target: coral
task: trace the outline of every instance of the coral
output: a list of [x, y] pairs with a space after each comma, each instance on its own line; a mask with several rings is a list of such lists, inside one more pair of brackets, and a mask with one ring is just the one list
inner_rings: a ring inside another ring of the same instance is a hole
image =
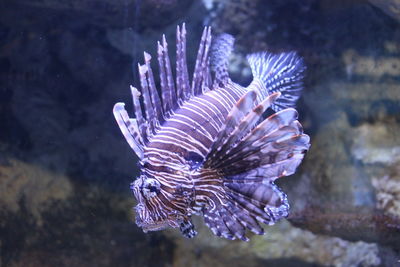
[[394, 175], [399, 160], [396, 148], [399, 144], [398, 129], [396, 122], [386, 123], [363, 124], [354, 128], [349, 122], [345, 113], [339, 112], [320, 128], [317, 135], [313, 139], [312, 147], [302, 166], [303, 173], [300, 179], [295, 179], [287, 188], [292, 199], [292, 210], [289, 220], [296, 226], [310, 230], [316, 233], [327, 234], [354, 241], [361, 240], [368, 242], [377, 242], [394, 247], [398, 247], [400, 232], [400, 220], [389, 217], [394, 215], [386, 211], [384, 216], [376, 211], [376, 207], [381, 207], [381, 198], [384, 192], [388, 203], [386, 209], [394, 210], [396, 195], [391, 190], [391, 195], [387, 195], [387, 187], [382, 185], [385, 181], [381, 183], [380, 189], [374, 190], [374, 179], [387, 175]]
[[400, 136], [397, 134], [400, 130], [400, 125], [393, 123], [377, 123], [373, 124], [363, 124], [356, 128], [354, 134], [354, 141], [351, 150], [352, 156], [356, 159], [361, 161], [365, 164], [383, 164], [386, 166], [394, 166], [398, 162], [400, 162]]
[[373, 57], [374, 56], [362, 56], [358, 54], [356, 50], [350, 49], [343, 53], [342, 57], [344, 62], [346, 66], [346, 72], [349, 78], [355, 75], [360, 76], [368, 77], [369, 79], [373, 78], [375, 79], [380, 78], [385, 75], [395, 77], [400, 75], [400, 58], [397, 56]]
[[400, 218], [400, 171], [397, 166], [397, 177], [389, 176], [391, 175], [386, 175], [382, 177], [376, 177], [372, 179], [372, 183], [376, 190], [377, 208], [383, 210], [386, 214], [394, 216]]
[[364, 124], [356, 128], [355, 133], [355, 137], [351, 150], [353, 157], [369, 167], [372, 178], [372, 184], [376, 191], [377, 208], [383, 210], [385, 214], [400, 218], [400, 170], [399, 166], [400, 160], [400, 137], [398, 134], [400, 127], [396, 122], [386, 123]]
[[[208, 229], [201, 227], [199, 237], [189, 242], [180, 238], [172, 231], [168, 231], [168, 235], [175, 240], [176, 247], [174, 261], [174, 266], [186, 266], [190, 265], [209, 266], [226, 266], [227, 263], [236, 266], [259, 266], [261, 261], [265, 264], [272, 263], [277, 259], [286, 260], [286, 264], [293, 263], [293, 259], [298, 259], [302, 265], [308, 263], [329, 266], [378, 266], [381, 262], [377, 245], [360, 242], [351, 242], [343, 240], [339, 238], [316, 235], [306, 230], [299, 229], [292, 226], [287, 221], [283, 221], [269, 228], [265, 236], [252, 236], [250, 243], [236, 242], [229, 242], [212, 237]], [[195, 255], [202, 255], [200, 258]], [[181, 255], [187, 255], [183, 258]]]
[[53, 202], [60, 201], [65, 201], [71, 195], [73, 187], [67, 177], [56, 173], [47, 171], [37, 166], [28, 164], [15, 159], [10, 159], [0, 165], [0, 211], [5, 212], [19, 212], [22, 206], [32, 214], [39, 226], [42, 222], [42, 217], [41, 213], [49, 208]]

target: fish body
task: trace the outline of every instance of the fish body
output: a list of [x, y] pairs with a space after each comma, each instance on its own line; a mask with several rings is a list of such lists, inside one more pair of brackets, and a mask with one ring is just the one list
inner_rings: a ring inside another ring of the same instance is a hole
[[[210, 27], [205, 28], [201, 39], [194, 72], [190, 83], [186, 62], [186, 30], [184, 25], [177, 28], [176, 79], [173, 78], [165, 37], [158, 44], [158, 58], [160, 74], [161, 95], [157, 90], [150, 64], [151, 56], [145, 52], [145, 64], [138, 66], [141, 83], [141, 91], [131, 86], [136, 118], [130, 118], [124, 107], [124, 103], [117, 103], [114, 107], [114, 116], [125, 138], [140, 160], [141, 174], [130, 186], [138, 202], [136, 209], [136, 224], [146, 232], [159, 230], [169, 227], [179, 228], [184, 236], [191, 237], [197, 235], [191, 220], [192, 214], [203, 215], [206, 224], [215, 235], [231, 239], [249, 240], [245, 235], [247, 229], [257, 234], [265, 233], [259, 223], [271, 224], [288, 215], [289, 204], [286, 195], [273, 183], [277, 178], [293, 174], [310, 146], [308, 137], [297, 120], [297, 112], [294, 107], [302, 89], [303, 61], [294, 53], [284, 53], [280, 54], [258, 53], [247, 56], [254, 78], [249, 86], [243, 87], [230, 80], [227, 70], [228, 58], [233, 48], [234, 38], [227, 34], [220, 35], [212, 43]], [[276, 112], [267, 118], [262, 116], [268, 108]]]

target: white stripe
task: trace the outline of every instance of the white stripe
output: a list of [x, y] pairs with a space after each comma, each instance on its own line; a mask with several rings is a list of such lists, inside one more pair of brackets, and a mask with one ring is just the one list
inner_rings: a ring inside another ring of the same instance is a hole
[[[214, 122], [216, 121], [211, 120], [212, 116], [211, 116], [204, 110], [198, 105], [194, 105], [190, 103], [186, 103], [186, 105], [181, 108], [184, 109], [189, 112], [192, 112], [200, 116], [205, 120], [203, 121], [208, 121], [210, 124], [215, 130], [215, 131], [219, 131], [216, 129], [219, 129], [218, 125]], [[197, 111], [198, 108], [201, 112]], [[195, 107], [196, 109], [194, 109], [191, 107]]]
[[[183, 114], [177, 114], [172, 118], [169, 120], [172, 121], [180, 123], [184, 125], [186, 125], [192, 130], [201, 130], [204, 134], [202, 135], [204, 135], [210, 138], [210, 139], [213, 138], [209, 132], [200, 124], [191, 118]], [[188, 123], [181, 120], [179, 118], [185, 119], [191, 122], [193, 124], [188, 124]]]
[[[215, 122], [214, 124], [218, 126], [216, 129], [219, 129], [221, 124], [223, 123], [219, 115], [220, 115], [220, 111], [212, 104], [211, 104], [206, 100], [199, 98], [195, 98], [194, 100], [193, 98], [194, 105], [195, 103], [197, 107], [203, 106], [206, 107], [210, 110], [210, 112], [206, 111], [204, 112], [208, 114], [210, 119], [211, 119]], [[210, 113], [211, 111], [211, 115]]]
[[[159, 132], [158, 136], [163, 136], [176, 135], [180, 138], [187, 141], [188, 143], [195, 144], [201, 147], [205, 150], [207, 151], [209, 148], [205, 146], [200, 142], [187, 133], [177, 128], [173, 127], [164, 127], [163, 126], [162, 131]], [[211, 139], [206, 136], [202, 135], [205, 137], [210, 141], [212, 141]]]
[[164, 136], [165, 139], [169, 139], [167, 140], [159, 140], [155, 139], [151, 142], [153, 143], [168, 144], [177, 146], [178, 143], [182, 148], [183, 148], [190, 151], [193, 151], [201, 155], [203, 155], [203, 152], [202, 152], [198, 149], [190, 144], [182, 142], [181, 142], [177, 139], [172, 137]]

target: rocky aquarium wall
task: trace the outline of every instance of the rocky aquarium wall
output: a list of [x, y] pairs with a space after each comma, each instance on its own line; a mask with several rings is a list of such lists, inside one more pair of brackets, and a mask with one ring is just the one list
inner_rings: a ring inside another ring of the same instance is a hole
[[[394, 0], [230, 0], [113, 0], [58, 1], [4, 0], [0, 2], [0, 266], [330, 266], [400, 266], [400, 1]], [[112, 115], [113, 103], [130, 99], [129, 84], [139, 84], [136, 67], [138, 62], [143, 62], [143, 50], [155, 55], [157, 42], [165, 32], [173, 52], [176, 25], [186, 22], [188, 34], [188, 63], [192, 71], [202, 30], [205, 25], [211, 25], [214, 33], [228, 32], [237, 38], [229, 69], [232, 80], [246, 85], [253, 79], [245, 57], [248, 53], [266, 50], [274, 52], [297, 51], [304, 59], [306, 65], [305, 88], [298, 104], [299, 118], [311, 140], [311, 148], [294, 176], [284, 178], [278, 182], [287, 194], [291, 208], [289, 217], [272, 226], [265, 227], [266, 235], [251, 237], [251, 242], [231, 241], [214, 237], [199, 217], [195, 221], [199, 234], [195, 239], [185, 239], [174, 229], [144, 234], [135, 224], [133, 207], [136, 203], [129, 186], [139, 172], [136, 157], [124, 140]]]

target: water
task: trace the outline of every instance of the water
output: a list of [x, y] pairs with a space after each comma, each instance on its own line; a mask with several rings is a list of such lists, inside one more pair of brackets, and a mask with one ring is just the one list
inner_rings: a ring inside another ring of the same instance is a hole
[[[59, 2], [50, 0], [37, 3], [23, 0], [4, 1], [0, 7], [0, 266], [308, 266], [396, 266], [400, 257], [400, 104], [400, 18], [389, 8], [396, 0], [372, 1], [330, 1], [326, 0], [208, 1], [146, 0]], [[137, 84], [135, 67], [144, 49], [154, 55], [157, 42], [165, 32], [173, 52], [175, 26], [184, 21], [188, 26], [188, 60], [192, 70], [201, 31], [206, 22], [216, 32], [228, 32], [236, 37], [236, 45], [230, 68], [231, 78], [244, 85], [252, 79], [245, 61], [246, 53], [265, 50], [276, 52], [294, 50], [304, 57], [307, 67], [304, 93], [298, 104], [300, 120], [311, 139], [311, 148], [295, 175], [280, 179], [279, 184], [287, 193], [291, 207], [289, 219], [265, 228], [266, 236], [252, 236], [249, 243], [223, 240], [213, 236], [200, 219], [194, 221], [200, 235], [191, 240], [184, 239], [176, 229], [144, 234], [134, 223], [133, 207], [136, 203], [128, 186], [138, 174], [137, 160], [122, 136], [112, 115], [112, 106], [118, 101], [130, 101], [129, 84]]]

